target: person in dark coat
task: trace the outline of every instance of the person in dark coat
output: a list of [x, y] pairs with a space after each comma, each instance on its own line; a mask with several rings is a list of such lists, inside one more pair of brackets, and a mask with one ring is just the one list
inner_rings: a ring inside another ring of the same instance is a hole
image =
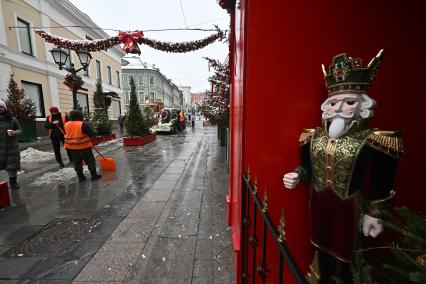
[[[65, 131], [64, 124], [68, 121], [68, 117], [60, 113], [58, 107], [50, 107], [49, 111], [50, 111], [51, 115], [46, 118], [45, 128], [49, 130], [49, 137], [51, 138], [52, 144], [54, 151], [55, 157], [61, 168], [63, 168], [64, 164], [62, 160], [60, 148], [60, 143], [64, 144], [64, 135]], [[66, 149], [70, 163], [72, 159], [70, 151]]]
[[121, 133], [123, 131], [124, 123], [124, 117], [120, 115], [119, 114], [118, 121], [120, 128]]
[[0, 170], [5, 170], [8, 172], [9, 180], [10, 185], [13, 190], [18, 190], [20, 187], [17, 181], [17, 172], [20, 168], [20, 156], [19, 145], [17, 137], [18, 134], [21, 134], [21, 128], [19, 123], [17, 119], [10, 114], [7, 110], [6, 103], [2, 100], [0, 100]]
[[77, 110], [70, 111], [70, 121], [65, 124], [65, 141], [64, 145], [65, 149], [69, 149], [72, 155], [75, 170], [80, 183], [86, 180], [86, 179], [83, 173], [83, 169], [82, 162], [84, 161], [88, 167], [92, 180], [96, 180], [102, 177], [101, 175], [97, 174], [96, 170], [96, 166], [95, 159], [92, 152], [92, 144], [91, 139], [94, 135], [88, 123], [83, 122], [83, 115], [81, 111]]

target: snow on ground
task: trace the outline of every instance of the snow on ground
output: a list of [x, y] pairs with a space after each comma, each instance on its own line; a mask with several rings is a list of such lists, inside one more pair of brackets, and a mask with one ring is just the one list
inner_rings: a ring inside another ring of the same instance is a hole
[[[74, 168], [71, 168], [67, 167], [56, 171], [50, 172], [44, 174], [40, 177], [36, 178], [32, 184], [32, 185], [37, 186], [56, 183], [69, 183], [72, 179], [76, 179], [77, 177]], [[90, 178], [90, 174], [88, 177], [89, 172], [86, 165], [85, 165], [83, 173], [84, 172], [86, 176], [86, 178]]]
[[20, 152], [21, 159], [21, 163], [30, 163], [46, 161], [52, 160], [54, 157], [54, 153], [40, 151], [32, 148], [28, 148]]
[[122, 144], [123, 142], [122, 143], [122, 138], [118, 139], [116, 139], [104, 142], [101, 143], [96, 146], [104, 146], [117, 143], [117, 144], [120, 143]]

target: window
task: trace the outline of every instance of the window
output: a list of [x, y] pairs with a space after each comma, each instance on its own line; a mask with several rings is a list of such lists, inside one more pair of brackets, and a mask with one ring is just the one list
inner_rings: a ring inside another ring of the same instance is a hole
[[154, 99], [154, 92], [150, 92], [149, 95], [150, 102], [151, 101], [155, 100]]
[[30, 55], [33, 55], [32, 48], [31, 38], [30, 33], [30, 24], [27, 22], [19, 18], [17, 18], [18, 30], [20, 44], [22, 53]]
[[45, 117], [44, 103], [42, 90], [42, 86], [39, 84], [23, 81], [21, 81], [23, 90], [24, 88], [25, 95], [26, 97], [31, 99], [34, 103], [36, 108], [36, 117]]
[[[88, 77], [90, 77], [89, 72], [89, 65], [86, 70], [83, 70], [84, 73], [83, 74]], [[89, 40], [93, 40], [93, 38], [89, 37], [91, 36], [86, 35], [86, 39]]]
[[78, 103], [80, 106], [83, 112], [88, 112], [89, 110], [88, 95], [83, 93], [78, 93], [77, 96]]
[[154, 85], [154, 79], [151, 75], [150, 80], [150, 85]]
[[139, 104], [145, 104], [145, 101], [144, 92], [139, 92]]
[[128, 104], [129, 104], [130, 100], [130, 93], [131, 92], [127, 91], [125, 93], [124, 91], [125, 99], [125, 103]]
[[84, 73], [83, 74], [88, 77], [90, 77], [89, 72], [89, 65], [86, 70], [83, 70]]
[[114, 118], [118, 118], [121, 113], [121, 108], [120, 101], [116, 100], [112, 100], [112, 104], [113, 116]]
[[130, 75], [128, 77], [128, 83], [130, 86], [131, 81], [133, 77], [134, 76]]
[[101, 65], [100, 61], [96, 60], [96, 71], [97, 79], [102, 81], [101, 66]]
[[119, 71], [116, 71], [117, 80], [117, 84], [118, 88], [121, 88], [120, 79], [120, 75]]
[[69, 49], [67, 49], [63, 48], [66, 53], [68, 54], [67, 61], [65, 63], [65, 67], [70, 68], [71, 68], [71, 53]]
[[83, 74], [88, 77], [90, 77], [89, 71], [90, 65], [89, 67], [88, 65], [86, 70], [83, 70]]
[[108, 74], [108, 82], [111, 86], [112, 84], [112, 73], [111, 66], [107, 66]]
[[140, 75], [138, 77], [138, 84], [140, 85], [144, 85], [144, 77]]

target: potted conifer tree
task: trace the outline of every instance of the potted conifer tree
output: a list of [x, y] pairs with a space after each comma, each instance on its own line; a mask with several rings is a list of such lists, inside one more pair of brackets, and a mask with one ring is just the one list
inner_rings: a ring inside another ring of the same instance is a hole
[[97, 136], [92, 141], [95, 145], [105, 141], [109, 141], [115, 139], [115, 134], [112, 134], [112, 122], [108, 119], [107, 108], [105, 103], [103, 91], [102, 84], [99, 79], [96, 84], [96, 90], [94, 94], [94, 106], [95, 110], [92, 117], [92, 124], [94, 127]]
[[150, 122], [144, 121], [144, 117], [142, 113], [137, 99], [136, 92], [136, 87], [133, 78], [130, 79], [131, 92], [130, 97], [129, 110], [125, 121], [126, 137], [123, 138], [123, 144], [126, 146], [140, 146], [152, 141], [156, 138], [155, 134], [151, 133], [149, 130], [150, 126]]
[[19, 135], [19, 142], [25, 142], [32, 141], [37, 139], [36, 122], [35, 123], [36, 112], [36, 108], [33, 101], [26, 97], [23, 89], [19, 89], [17, 84], [14, 78], [14, 74], [11, 74], [7, 91], [6, 105], [8, 110], [19, 122], [21, 126], [22, 130], [22, 134]]

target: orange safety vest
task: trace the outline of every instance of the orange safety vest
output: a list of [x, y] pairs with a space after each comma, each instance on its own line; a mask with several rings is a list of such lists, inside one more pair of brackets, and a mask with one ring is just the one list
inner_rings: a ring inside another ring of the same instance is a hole
[[179, 114], [179, 121], [182, 122], [184, 121], [184, 116], [182, 112]]
[[65, 135], [64, 148], [67, 149], [79, 150], [82, 149], [91, 148], [92, 146], [91, 138], [82, 132], [82, 126], [83, 122], [81, 121], [70, 121], [66, 123], [65, 124]]
[[[61, 114], [62, 121], [65, 126], [66, 120], [65, 115]], [[58, 126], [58, 128], [62, 133], [63, 134], [65, 135], [64, 131], [60, 126], [56, 125], [57, 128]], [[52, 123], [52, 117], [50, 114], [49, 118], [49, 122]], [[51, 135], [52, 129], [49, 129], [49, 138]]]

